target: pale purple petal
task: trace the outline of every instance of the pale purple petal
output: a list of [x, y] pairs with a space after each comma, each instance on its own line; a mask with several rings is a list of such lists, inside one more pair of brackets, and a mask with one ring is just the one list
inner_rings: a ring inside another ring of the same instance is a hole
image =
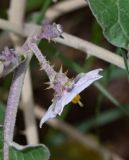
[[52, 104], [49, 108], [47, 112], [46, 111], [45, 116], [44, 114], [40, 122], [40, 129], [44, 123], [50, 119], [55, 118], [57, 116], [57, 112], [56, 114], [53, 110], [54, 105]]
[[64, 97], [65, 105], [72, 101], [72, 100], [75, 96], [81, 92], [95, 81], [103, 77], [101, 76], [103, 75], [99, 75], [99, 72], [103, 70], [101, 69], [97, 69], [93, 70], [83, 75], [74, 85], [74, 87], [71, 92], [69, 92], [65, 93]]
[[63, 97], [56, 97], [53, 102], [51, 106], [50, 106], [48, 110], [42, 118], [40, 122], [40, 129], [42, 127], [43, 123], [44, 123], [50, 119], [54, 118], [58, 115], [62, 115], [61, 114], [65, 105]]

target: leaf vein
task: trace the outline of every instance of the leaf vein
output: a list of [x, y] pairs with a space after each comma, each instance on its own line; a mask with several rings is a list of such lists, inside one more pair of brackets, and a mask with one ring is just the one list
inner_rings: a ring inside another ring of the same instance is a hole
[[129, 39], [129, 37], [128, 37], [126, 32], [124, 28], [121, 23], [120, 12], [120, 1], [118, 0], [116, 2], [116, 4], [118, 12], [118, 23], [124, 35], [127, 39], [128, 41]]

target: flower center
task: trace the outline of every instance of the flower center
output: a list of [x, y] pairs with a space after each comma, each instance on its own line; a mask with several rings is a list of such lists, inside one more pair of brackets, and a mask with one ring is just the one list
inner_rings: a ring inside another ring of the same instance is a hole
[[75, 104], [77, 104], [78, 103], [80, 107], [83, 107], [83, 105], [81, 101], [80, 102], [81, 97], [78, 93], [71, 102]]

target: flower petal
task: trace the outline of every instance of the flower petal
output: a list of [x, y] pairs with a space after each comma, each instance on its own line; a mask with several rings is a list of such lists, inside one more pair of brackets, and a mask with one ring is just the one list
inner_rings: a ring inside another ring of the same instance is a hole
[[43, 123], [44, 123], [50, 119], [54, 118], [58, 115], [62, 115], [61, 114], [65, 105], [64, 100], [64, 98], [62, 97], [55, 97], [52, 104], [49, 108], [47, 112], [46, 111], [45, 116], [44, 114], [40, 122], [40, 129], [42, 127]]
[[54, 118], [54, 116], [55, 118], [57, 114], [53, 111], [53, 103], [49, 108], [48, 110], [43, 116], [40, 122], [40, 129], [44, 123], [50, 119]]
[[82, 76], [81, 77], [74, 85], [74, 88], [70, 91], [72, 92], [69, 92], [65, 93], [64, 97], [65, 105], [69, 103], [75, 96], [81, 92], [95, 81], [103, 77], [101, 76], [103, 75], [99, 75], [99, 72], [103, 70], [101, 69], [97, 69], [93, 70], [87, 73]]

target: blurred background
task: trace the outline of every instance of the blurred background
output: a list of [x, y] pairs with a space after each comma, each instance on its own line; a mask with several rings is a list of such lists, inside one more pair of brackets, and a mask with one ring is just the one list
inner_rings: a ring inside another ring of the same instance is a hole
[[[30, 94], [32, 99], [30, 104], [34, 105], [34, 112], [36, 121], [34, 120], [36, 124], [36, 141], [47, 145], [51, 153], [51, 160], [100, 160], [104, 159], [104, 152], [100, 153], [101, 147], [98, 150], [94, 145], [99, 144], [110, 152], [116, 154], [119, 158], [129, 160], [129, 154], [128, 150], [129, 146], [129, 102], [129, 88], [127, 75], [126, 71], [119, 68], [109, 63], [103, 61], [92, 56], [88, 56], [84, 53], [74, 49], [58, 43], [51, 42], [51, 43], [45, 40], [40, 42], [39, 46], [43, 53], [50, 62], [55, 65], [55, 70], [59, 70], [62, 64], [64, 71], [68, 70], [68, 76], [71, 78], [82, 72], [87, 72], [95, 68], [103, 68], [103, 78], [86, 89], [80, 94], [82, 103], [85, 107], [81, 107], [77, 104], [70, 103], [65, 108], [63, 114], [54, 120], [50, 121], [41, 128], [43, 129], [39, 129], [39, 122], [44, 110], [47, 110], [51, 103], [53, 95], [53, 90], [44, 90], [47, 86], [44, 82], [48, 81], [46, 74], [42, 71], [40, 71], [40, 67], [35, 57], [33, 55], [30, 66], [30, 80], [32, 84]], [[26, 0], [24, 22], [31, 23], [42, 24], [43, 19], [47, 17], [60, 24], [63, 26], [64, 32], [71, 34], [100, 46], [121, 55], [121, 50], [108, 43], [104, 37], [101, 29], [92, 14], [88, 6], [86, 1], [80, 0], [60, 0], [56, 1], [48, 0]], [[17, 120], [15, 130], [14, 140], [19, 143], [24, 145], [28, 143], [27, 134], [28, 130], [27, 129], [25, 117], [26, 108], [24, 105], [24, 91], [26, 94], [28, 90], [25, 86], [22, 96], [17, 116]], [[7, 99], [12, 77], [12, 73], [11, 73], [5, 77], [0, 79], [0, 109], [2, 113], [5, 109]], [[0, 29], [0, 50], [2, 51], [5, 46], [14, 47], [13, 42], [9, 36], [9, 32]], [[0, 0], [0, 18], [8, 19], [9, 8], [11, 1], [7, 0]], [[34, 138], [32, 130], [31, 129], [30, 137]], [[23, 38], [21, 44], [26, 40]], [[17, 18], [18, 14], [14, 14]]]

